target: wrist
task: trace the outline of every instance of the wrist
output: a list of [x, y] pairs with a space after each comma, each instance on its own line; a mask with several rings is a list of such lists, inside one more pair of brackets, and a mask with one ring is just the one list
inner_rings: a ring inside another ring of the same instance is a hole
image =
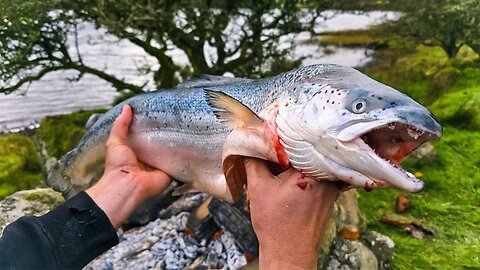
[[309, 248], [311, 245], [307, 248], [302, 248], [306, 246], [305, 243], [296, 244], [289, 241], [282, 245], [274, 245], [270, 246], [267, 244], [260, 244], [259, 251], [259, 263], [260, 269], [317, 269], [318, 252], [316, 248]]
[[143, 200], [145, 191], [139, 182], [135, 180], [133, 173], [128, 174], [121, 172], [117, 173], [112, 173], [104, 174], [100, 180], [92, 187], [86, 190], [87, 193], [105, 213], [115, 228], [119, 228], [122, 224]]

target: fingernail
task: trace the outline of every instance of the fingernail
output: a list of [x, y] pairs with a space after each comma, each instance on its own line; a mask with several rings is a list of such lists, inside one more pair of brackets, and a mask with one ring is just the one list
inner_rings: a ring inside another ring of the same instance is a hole
[[124, 106], [123, 104], [122, 111], [121, 113], [123, 114], [129, 105], [128, 104], [125, 104]]

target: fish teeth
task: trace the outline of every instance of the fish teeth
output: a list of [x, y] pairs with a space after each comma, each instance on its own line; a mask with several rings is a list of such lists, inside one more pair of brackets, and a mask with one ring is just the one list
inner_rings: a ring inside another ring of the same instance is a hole
[[408, 128], [407, 131], [408, 135], [416, 140], [422, 135], [423, 135], [424, 131], [419, 130], [415, 130]]
[[411, 178], [416, 178], [411, 172], [405, 171], [406, 174]]

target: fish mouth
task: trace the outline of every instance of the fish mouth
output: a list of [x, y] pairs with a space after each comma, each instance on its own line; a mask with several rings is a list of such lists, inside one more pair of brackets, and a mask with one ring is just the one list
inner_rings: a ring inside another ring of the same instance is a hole
[[[440, 137], [436, 134], [416, 127], [408, 124], [397, 122], [392, 122], [372, 129], [365, 133], [359, 136], [364, 145], [362, 147], [367, 147], [387, 164], [383, 164], [394, 168], [398, 172], [404, 175], [403, 179], [408, 181], [401, 181], [398, 183], [391, 183], [395, 186], [403, 188], [413, 192], [417, 192], [423, 190], [423, 183], [419, 180], [411, 173], [405, 170], [401, 166], [401, 162], [415, 150], [426, 142], [431, 140], [435, 140]], [[388, 179], [377, 179], [381, 182]]]

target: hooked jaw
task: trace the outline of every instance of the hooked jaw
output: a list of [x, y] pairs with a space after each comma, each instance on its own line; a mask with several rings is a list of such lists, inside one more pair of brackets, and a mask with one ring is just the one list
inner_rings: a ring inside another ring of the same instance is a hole
[[[385, 182], [402, 189], [412, 192], [418, 192], [423, 189], [424, 183], [418, 179], [411, 173], [404, 170], [399, 163], [416, 149], [428, 141], [437, 139], [442, 135], [441, 127], [432, 117], [430, 113], [426, 117], [426, 121], [421, 121], [420, 115], [416, 115], [413, 118], [417, 123], [412, 122], [408, 123], [400, 117], [389, 120], [383, 120], [366, 123], [360, 123], [361, 128], [356, 130], [364, 129], [363, 132], [346, 136], [345, 132], [336, 137], [341, 140], [347, 139], [365, 149], [367, 155], [374, 159], [377, 164], [373, 164], [370, 172], [372, 179], [380, 183]], [[355, 124], [351, 127], [355, 129]], [[355, 138], [349, 138], [350, 136]]]

